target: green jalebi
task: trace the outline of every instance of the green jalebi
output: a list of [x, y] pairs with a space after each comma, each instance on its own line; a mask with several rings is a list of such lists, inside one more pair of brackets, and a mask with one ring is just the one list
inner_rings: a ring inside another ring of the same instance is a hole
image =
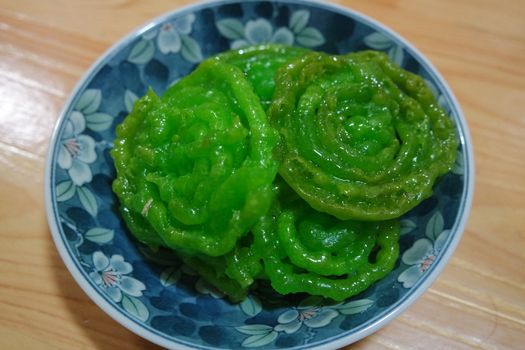
[[308, 52], [308, 50], [300, 47], [294, 47], [272, 44], [270, 45], [267, 44], [263, 45], [257, 45], [229, 51], [222, 53], [212, 58], [232, 64], [241, 69], [252, 86], [255, 93], [259, 96], [262, 106], [266, 109], [271, 104], [275, 88], [275, 75], [277, 70], [288, 62], [301, 56]]
[[383, 53], [368, 51], [339, 56], [332, 56], [317, 52], [310, 53], [281, 68], [276, 76], [276, 91], [267, 115], [282, 137], [279, 149], [279, 172], [294, 190], [314, 208], [342, 219], [383, 220], [399, 217], [430, 196], [436, 179], [450, 170], [454, 163], [458, 141], [452, 122], [439, 105], [422, 78], [398, 67]]
[[[311, 295], [318, 295], [339, 301], [358, 294], [383, 277], [392, 270], [399, 255], [399, 222], [394, 220], [370, 224], [361, 231], [355, 232], [355, 222], [338, 223], [338, 232], [335, 245], [342, 242], [341, 247], [307, 247], [305, 243], [300, 242], [300, 235], [296, 231], [301, 229], [301, 223], [285, 218], [290, 212], [283, 212], [277, 222], [270, 216], [262, 218], [254, 228], [254, 234], [257, 239], [256, 250], [261, 254], [265, 272], [273, 288], [281, 294], [305, 292]], [[333, 231], [329, 228], [323, 228], [324, 220], [318, 223], [314, 217], [308, 224], [315, 223], [316, 227], [312, 230], [302, 229], [302, 235], [314, 236], [319, 233], [323, 236], [328, 236]], [[283, 240], [284, 237], [293, 238], [292, 242]], [[350, 258], [348, 262], [343, 261], [346, 257]]]
[[272, 183], [277, 171], [277, 165], [272, 155], [277, 139], [274, 129], [270, 127], [257, 97], [239, 69], [232, 65], [210, 60], [201, 65], [191, 74], [172, 87], [160, 99], [151, 91], [136, 103], [132, 112], [117, 129], [117, 136], [112, 153], [118, 175], [112, 187], [121, 201], [123, 216], [131, 230], [140, 240], [148, 244], [161, 245], [189, 253], [201, 253], [212, 256], [222, 255], [232, 250], [236, 243], [268, 209], [273, 199]]

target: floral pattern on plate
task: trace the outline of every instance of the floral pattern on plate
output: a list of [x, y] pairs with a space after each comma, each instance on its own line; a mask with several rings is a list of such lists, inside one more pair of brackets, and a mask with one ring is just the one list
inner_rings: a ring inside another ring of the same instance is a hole
[[326, 42], [322, 33], [314, 27], [308, 26], [310, 15], [310, 11], [302, 9], [293, 12], [289, 19], [288, 25], [274, 28], [268, 19], [261, 18], [250, 20], [243, 24], [241, 21], [235, 18], [226, 18], [216, 22], [217, 29], [225, 37], [232, 40], [230, 46], [233, 49], [241, 48], [246, 46], [258, 44], [273, 43], [288, 45], [292, 45], [297, 44], [301, 46], [312, 48], [319, 46]]

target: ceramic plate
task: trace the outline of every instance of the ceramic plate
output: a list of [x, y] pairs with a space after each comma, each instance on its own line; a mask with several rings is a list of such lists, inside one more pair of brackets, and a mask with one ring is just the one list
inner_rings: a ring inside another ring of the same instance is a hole
[[[99, 59], [81, 80], [65, 106], [55, 131], [48, 156], [45, 182], [47, 211], [51, 232], [62, 258], [76, 280], [94, 302], [117, 321], [134, 332], [164, 347], [210, 349], [272, 348], [295, 349], [340, 347], [362, 338], [385, 325], [421, 295], [438, 276], [459, 242], [470, 207], [473, 188], [473, 169], [472, 152], [467, 127], [457, 102], [444, 80], [424, 56], [405, 40], [381, 24], [351, 10], [322, 3], [291, 1], [221, 1], [194, 5], [156, 19], [124, 38]], [[331, 53], [340, 53], [368, 49], [384, 51], [399, 65], [424, 77], [441, 104], [455, 122], [461, 141], [455, 168], [438, 183], [432, 196], [402, 218], [401, 254], [395, 269], [385, 278], [357, 296], [336, 304], [315, 297], [293, 298], [254, 293], [245, 301], [237, 305], [231, 304], [190, 270], [179, 264], [168, 251], [148, 249], [131, 238], [117, 211], [118, 203], [110, 188], [115, 172], [110, 154], [116, 126], [130, 111], [135, 100], [152, 87], [158, 94], [190, 72], [202, 59], [228, 49], [262, 42], [275, 42], [306, 47]]]

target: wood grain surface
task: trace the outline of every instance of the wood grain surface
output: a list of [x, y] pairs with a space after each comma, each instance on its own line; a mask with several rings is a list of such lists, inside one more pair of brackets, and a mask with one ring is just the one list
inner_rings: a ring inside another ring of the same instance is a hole
[[[340, 0], [335, 3], [355, 9], [386, 24], [409, 40], [433, 62], [445, 77], [463, 107], [473, 138], [477, 171], [473, 208], [463, 239], [445, 271], [422, 298], [383, 329], [350, 347], [356, 349], [524, 349], [525, 343], [525, 0]], [[48, 228], [44, 206], [43, 186], [45, 158], [51, 134], [61, 109], [73, 87], [94, 61], [115, 42], [133, 29], [156, 16], [184, 5], [191, 1], [72, 0], [0, 0], [0, 349], [153, 349], [157, 347], [120, 326], [90, 301], [68, 273], [55, 248]]]

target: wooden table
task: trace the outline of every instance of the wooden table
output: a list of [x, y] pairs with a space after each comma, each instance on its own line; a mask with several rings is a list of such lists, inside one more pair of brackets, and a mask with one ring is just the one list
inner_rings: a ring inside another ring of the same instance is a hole
[[[380, 331], [354, 345], [352, 349], [406, 349], [415, 348], [446, 349], [525, 349], [525, 0], [339, 0], [339, 4], [354, 8], [386, 24], [415, 44], [440, 70], [463, 106], [473, 137], [477, 167], [476, 189], [472, 213], [465, 234], [455, 255], [442, 275], [424, 296], [399, 317]], [[107, 48], [128, 32], [152, 18], [190, 2], [186, 0], [138, 1], [2, 0], [0, 6], [0, 349], [110, 349], [114, 348], [147, 349], [157, 347], [120, 326], [91, 302], [69, 274], [56, 251], [46, 221], [43, 195], [44, 163], [50, 136], [63, 104], [80, 77]]]

